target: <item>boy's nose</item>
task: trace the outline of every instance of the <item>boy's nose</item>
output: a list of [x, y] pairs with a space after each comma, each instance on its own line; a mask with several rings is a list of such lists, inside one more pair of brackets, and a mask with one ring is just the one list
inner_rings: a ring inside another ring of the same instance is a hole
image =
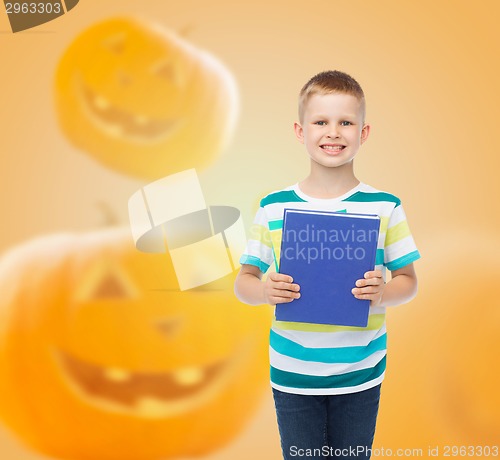
[[334, 138], [340, 137], [339, 133], [336, 127], [332, 127], [327, 134], [327, 137]]

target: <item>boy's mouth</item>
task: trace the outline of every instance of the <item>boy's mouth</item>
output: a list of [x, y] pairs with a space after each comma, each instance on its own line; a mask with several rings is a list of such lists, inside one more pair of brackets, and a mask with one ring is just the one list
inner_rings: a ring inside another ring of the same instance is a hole
[[339, 153], [346, 147], [345, 145], [337, 144], [323, 144], [319, 146], [321, 149], [331, 155], [331, 154], [335, 154]]

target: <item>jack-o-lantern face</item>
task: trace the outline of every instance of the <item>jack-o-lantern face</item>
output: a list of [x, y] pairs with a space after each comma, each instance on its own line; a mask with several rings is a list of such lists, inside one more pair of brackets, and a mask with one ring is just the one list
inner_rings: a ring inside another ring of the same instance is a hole
[[86, 30], [69, 46], [59, 64], [56, 75], [56, 103], [60, 123], [67, 136], [74, 144], [113, 169], [132, 175], [150, 179], [155, 179], [189, 168], [201, 168], [210, 164], [226, 143], [234, 125], [237, 108], [237, 92], [232, 76], [215, 58], [189, 44], [170, 31], [135, 20], [126, 18], [107, 20]]
[[208, 453], [230, 440], [247, 421], [268, 381], [267, 337], [271, 316], [270, 308], [251, 308], [237, 302], [232, 290], [234, 275], [189, 291], [179, 291], [172, 266], [167, 255], [141, 253], [135, 250], [128, 231], [111, 230], [82, 236], [56, 236], [35, 241], [11, 252], [0, 262], [0, 278], [2, 323], [0, 333], [0, 416], [29, 444], [45, 454], [76, 459], [151, 459]]

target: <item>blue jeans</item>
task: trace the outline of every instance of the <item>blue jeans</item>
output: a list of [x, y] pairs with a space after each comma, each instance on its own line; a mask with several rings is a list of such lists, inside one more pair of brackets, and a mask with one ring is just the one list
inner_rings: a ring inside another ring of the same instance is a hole
[[283, 392], [272, 388], [284, 460], [333, 458], [370, 459], [379, 404], [381, 383], [373, 388], [356, 393], [337, 395], [303, 395]]

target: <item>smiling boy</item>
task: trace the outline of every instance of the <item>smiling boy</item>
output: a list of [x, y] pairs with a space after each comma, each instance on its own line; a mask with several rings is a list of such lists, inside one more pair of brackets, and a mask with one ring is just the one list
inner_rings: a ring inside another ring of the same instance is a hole
[[[400, 199], [389, 193], [378, 190], [358, 180], [354, 174], [353, 159], [370, 134], [370, 125], [365, 122], [365, 97], [360, 85], [351, 76], [339, 71], [326, 71], [313, 76], [303, 87], [299, 96], [299, 121], [294, 124], [295, 133], [310, 157], [310, 174], [300, 182], [269, 194], [262, 199], [251, 230], [251, 235], [240, 261], [242, 266], [235, 282], [235, 293], [240, 300], [250, 305], [288, 303], [300, 296], [300, 287], [289, 275], [273, 272], [262, 282], [262, 277], [273, 263], [278, 272], [278, 262], [274, 256], [281, 243], [283, 208], [338, 211], [378, 215], [381, 220], [375, 269], [366, 273], [351, 289], [356, 298], [370, 300], [370, 313], [367, 328], [278, 321], [274, 320], [270, 333], [271, 382], [284, 459], [309, 458], [316, 453], [331, 454], [340, 458], [369, 459], [373, 440], [378, 410], [381, 384], [385, 374], [386, 340], [385, 307], [408, 303], [417, 293], [417, 280], [413, 264], [420, 256], [409, 229]], [[386, 283], [386, 268], [391, 271], [391, 280]]]

